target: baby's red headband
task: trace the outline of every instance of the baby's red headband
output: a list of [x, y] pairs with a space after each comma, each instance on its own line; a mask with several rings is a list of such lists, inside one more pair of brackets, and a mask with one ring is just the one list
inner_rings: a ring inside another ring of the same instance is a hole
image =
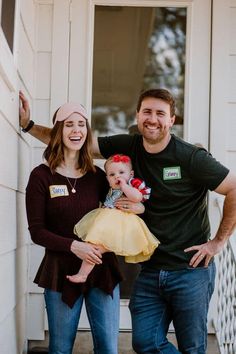
[[112, 157], [112, 162], [116, 162], [129, 163], [131, 160], [129, 156], [125, 155], [124, 155], [117, 154]]

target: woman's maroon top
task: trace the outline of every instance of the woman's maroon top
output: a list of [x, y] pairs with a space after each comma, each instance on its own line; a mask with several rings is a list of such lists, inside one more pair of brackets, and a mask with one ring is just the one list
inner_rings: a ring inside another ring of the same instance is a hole
[[114, 287], [122, 280], [122, 276], [120, 272], [116, 256], [112, 253], [105, 253], [102, 258], [103, 262], [101, 265], [96, 265], [85, 283], [79, 284], [75, 284], [67, 280], [65, 276], [77, 273], [81, 265], [82, 260], [75, 256], [70, 250], [71, 244], [75, 239], [80, 241], [73, 233], [74, 226], [85, 214], [94, 209], [99, 207], [99, 202], [103, 201], [108, 190], [108, 186], [105, 174], [100, 168], [96, 167], [96, 173], [88, 172], [76, 181], [76, 193], [71, 193], [71, 185], [74, 185], [75, 179], [69, 178], [70, 184], [66, 177], [58, 173], [52, 174], [48, 166], [41, 164], [32, 171], [29, 180], [26, 190], [26, 206], [29, 229], [33, 242], [41, 246], [45, 247], [45, 254], [34, 281], [41, 287], [61, 292], [63, 301], [71, 307], [82, 293], [84, 294], [91, 288], [95, 287], [99, 288], [105, 292], [112, 295]]

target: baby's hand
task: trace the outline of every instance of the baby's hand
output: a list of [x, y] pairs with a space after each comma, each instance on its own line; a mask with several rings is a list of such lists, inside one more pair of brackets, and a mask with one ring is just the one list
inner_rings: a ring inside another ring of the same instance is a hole
[[121, 190], [123, 190], [123, 188], [127, 183], [124, 178], [119, 177], [118, 179], [118, 183]]

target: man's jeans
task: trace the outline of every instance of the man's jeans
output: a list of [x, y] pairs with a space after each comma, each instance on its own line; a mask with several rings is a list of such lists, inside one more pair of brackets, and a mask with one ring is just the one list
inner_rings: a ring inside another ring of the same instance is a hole
[[72, 309], [61, 300], [61, 293], [56, 292], [45, 288], [45, 298], [49, 327], [49, 354], [71, 354], [75, 338], [83, 302], [85, 300], [86, 309], [92, 333], [94, 346], [94, 354], [117, 354], [118, 352], [119, 315], [119, 286], [116, 286], [113, 292], [113, 298], [102, 291], [96, 288], [91, 289], [89, 293], [84, 297], [82, 296], [77, 300]]
[[[156, 271], [145, 269], [142, 270], [136, 282], [130, 302], [130, 309], [132, 318], [133, 338], [133, 347], [136, 352], [140, 354], [148, 353], [177, 354], [177, 353], [190, 354], [205, 354], [207, 343], [207, 316], [210, 299], [214, 289], [215, 271], [215, 265], [213, 261], [208, 268], [201, 267], [195, 269], [191, 268], [175, 271]], [[175, 328], [179, 351], [167, 340], [166, 336], [168, 331], [169, 325], [172, 320]]]

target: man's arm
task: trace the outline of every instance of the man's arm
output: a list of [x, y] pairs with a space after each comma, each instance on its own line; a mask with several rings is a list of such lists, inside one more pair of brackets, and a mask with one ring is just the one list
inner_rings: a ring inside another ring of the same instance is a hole
[[[19, 123], [21, 128], [25, 129], [29, 125], [30, 119], [30, 110], [28, 101], [23, 93], [20, 90], [19, 95], [20, 102], [19, 117]], [[50, 133], [51, 129], [50, 128], [34, 124], [33, 125], [27, 132], [29, 132], [32, 136], [46, 144], [48, 144], [50, 139]]]
[[231, 173], [229, 173], [220, 185], [216, 188], [215, 192], [226, 196], [225, 197], [223, 208], [223, 215], [218, 229], [214, 238], [206, 243], [201, 245], [189, 247], [190, 248], [185, 249], [185, 252], [193, 251], [197, 251], [192, 258], [190, 262], [190, 266], [196, 267], [205, 257], [205, 266], [209, 266], [208, 265], [212, 257], [221, 251], [231, 235], [232, 235], [236, 225], [236, 176]]

